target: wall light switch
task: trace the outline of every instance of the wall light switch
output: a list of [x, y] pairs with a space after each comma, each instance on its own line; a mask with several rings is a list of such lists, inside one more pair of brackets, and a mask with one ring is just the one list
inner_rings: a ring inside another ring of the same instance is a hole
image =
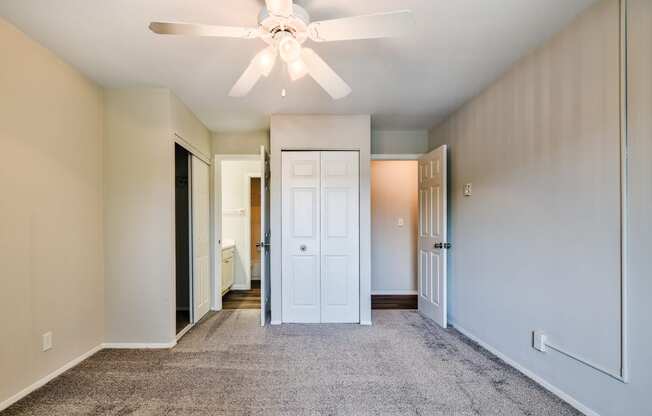
[[398, 227], [403, 227], [404, 225], [404, 218], [398, 218], [397, 223]]
[[52, 348], [52, 332], [47, 332], [42, 335], [42, 351], [46, 351]]
[[534, 331], [533, 334], [533, 348], [541, 352], [547, 352], [547, 348], [546, 341], [547, 343], [547, 338], [546, 334], [541, 331]]
[[472, 194], [472, 183], [468, 183], [464, 185], [464, 196], [471, 196]]

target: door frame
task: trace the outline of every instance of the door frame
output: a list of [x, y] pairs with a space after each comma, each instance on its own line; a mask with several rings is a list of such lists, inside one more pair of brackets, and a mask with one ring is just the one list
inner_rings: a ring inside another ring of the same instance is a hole
[[[209, 166], [209, 193], [212, 188], [210, 184], [211, 170], [214, 166], [211, 162], [211, 158], [202, 152], [179, 134], [175, 132], [172, 136], [169, 155], [169, 162], [171, 165], [171, 173], [170, 177], [171, 189], [171, 203], [173, 208], [173, 212], [170, 223], [172, 235], [176, 237], [176, 214], [174, 188], [175, 186], [175, 146], [177, 144], [188, 152], [190, 157], [188, 158], [189, 168], [189, 226], [190, 230], [189, 234], [190, 244], [189, 262], [190, 274], [189, 283], [190, 291], [190, 324], [178, 333], [176, 330], [176, 302], [170, 302], [170, 332], [175, 343], [189, 331], [194, 325], [194, 290], [194, 275], [192, 265], [193, 260], [192, 247], [192, 174], [191, 164], [192, 156], [196, 157], [205, 163]], [[176, 255], [173, 255], [171, 263], [171, 282], [170, 299], [176, 299]], [[171, 252], [176, 254], [176, 239], [172, 238], [170, 244]], [[214, 228], [209, 225], [209, 237], [214, 232]], [[211, 258], [210, 267], [214, 268], [213, 257], [211, 252], [210, 260]], [[209, 206], [209, 216], [212, 211], [213, 206]], [[213, 301], [212, 292], [211, 294], [211, 304]]]
[[252, 275], [251, 270], [252, 263], [251, 252], [252, 243], [251, 238], [251, 186], [253, 178], [258, 178], [262, 180], [260, 173], [246, 173], [244, 184], [246, 190], [245, 197], [245, 245], [246, 257], [242, 257], [245, 259], [245, 271], [247, 279], [247, 283], [245, 289], [237, 289], [240, 290], [251, 290]]
[[417, 154], [371, 154], [371, 161], [417, 161], [426, 153], [421, 153]]
[[[260, 154], [215, 154], [213, 161], [213, 204], [214, 208], [213, 213], [213, 264], [214, 264], [212, 276], [212, 299], [211, 310], [218, 311], [223, 309], [221, 289], [222, 283], [221, 269], [222, 257], [221, 243], [222, 237], [222, 199], [221, 195], [222, 165], [222, 161], [260, 161]], [[251, 280], [249, 274], [249, 282]]]
[[[371, 154], [371, 162], [378, 161], [378, 162], [389, 161], [413, 161], [418, 163], [420, 159], [425, 153], [417, 153], [413, 154]], [[371, 296], [378, 295], [396, 295], [400, 296], [407, 295], [414, 295], [418, 296], [418, 286], [417, 290], [401, 292], [396, 290], [386, 291], [374, 291], [372, 288]], [[373, 208], [373, 199], [370, 200], [372, 210]], [[417, 271], [417, 287], [418, 285], [418, 269]], [[417, 170], [417, 182], [418, 180], [418, 168]], [[374, 243], [372, 239], [371, 243], [372, 247]], [[373, 278], [373, 268], [371, 271]], [[418, 239], [418, 231], [416, 236]]]

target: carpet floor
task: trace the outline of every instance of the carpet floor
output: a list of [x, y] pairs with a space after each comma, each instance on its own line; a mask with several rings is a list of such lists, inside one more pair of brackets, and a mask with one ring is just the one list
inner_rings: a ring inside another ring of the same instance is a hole
[[373, 326], [343, 325], [290, 325], [258, 327], [259, 312], [254, 310], [230, 310], [213, 314], [185, 335], [176, 347], [170, 350], [103, 350], [6, 410], [3, 415], [278, 415], [442, 415], [450, 416], [485, 415], [554, 416], [581, 414], [454, 330], [442, 330], [413, 311], [373, 311]]

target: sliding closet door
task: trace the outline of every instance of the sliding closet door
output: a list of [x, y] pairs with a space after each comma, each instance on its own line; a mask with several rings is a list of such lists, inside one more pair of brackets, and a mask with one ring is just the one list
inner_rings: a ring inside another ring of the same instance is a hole
[[209, 174], [209, 166], [193, 155], [192, 160], [192, 206], [193, 276], [194, 322], [198, 322], [209, 310], [210, 306], [210, 249]]
[[328, 151], [321, 154], [321, 322], [336, 323], [359, 323], [359, 160], [358, 152]]
[[320, 321], [320, 240], [319, 236], [320, 220], [320, 152], [282, 152], [282, 291], [283, 305], [282, 314], [284, 322], [316, 323]]

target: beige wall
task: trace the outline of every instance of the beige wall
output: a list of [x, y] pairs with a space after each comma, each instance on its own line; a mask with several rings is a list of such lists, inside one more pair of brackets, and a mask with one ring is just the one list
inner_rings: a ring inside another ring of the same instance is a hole
[[143, 89], [107, 90], [105, 94], [104, 196], [105, 242], [105, 267], [106, 341], [114, 343], [164, 343], [173, 341], [172, 319], [174, 250], [172, 229], [173, 219], [173, 168], [172, 159], [173, 145], [170, 120], [170, 92], [165, 89], [141, 88]]
[[192, 152], [203, 157], [207, 161], [211, 159], [211, 133], [180, 99], [171, 93], [170, 96], [171, 127], [177, 141], [183, 142], [186, 146], [191, 148]]
[[[418, 161], [371, 161], [371, 274], [372, 294], [417, 294], [417, 265], [418, 203]], [[398, 225], [399, 218], [403, 220], [403, 226]]]
[[371, 324], [371, 247], [370, 166], [371, 119], [369, 115], [335, 116], [327, 115], [273, 115], [271, 119], [271, 239], [271, 301], [272, 323], [280, 323], [282, 318], [281, 277], [281, 231], [282, 227], [281, 216], [281, 153], [283, 149], [304, 150], [358, 150], [360, 159], [360, 319], [362, 324]]
[[[630, 293], [627, 297], [631, 382], [626, 385], [554, 351], [544, 354], [532, 349], [531, 331], [544, 330], [553, 344], [618, 374], [621, 362], [620, 183], [620, 124], [621, 118], [620, 81], [620, 3], [616, 0], [602, 0], [580, 16], [575, 22], [537, 51], [518, 63], [509, 73], [431, 132], [431, 146], [450, 144], [450, 228], [449, 311], [454, 325], [480, 340], [582, 405], [604, 416], [652, 414], [650, 366], [650, 300], [652, 293], [650, 274], [650, 208], [652, 204], [650, 177], [652, 87], [650, 81], [652, 64], [652, 3], [648, 0], [629, 0], [629, 119], [631, 123], [629, 178], [629, 254], [627, 258]], [[473, 197], [463, 197], [463, 184], [473, 182]]]
[[[0, 336], [0, 410], [4, 401], [38, 380], [101, 344], [104, 332], [102, 230], [102, 94], [98, 87], [65, 63], [0, 18], [0, 49], [3, 55], [0, 70], [0, 213]], [[48, 331], [53, 331], [53, 349], [41, 352], [41, 335]]]
[[212, 145], [213, 153], [221, 155], [238, 154], [260, 154], [260, 146], [264, 146], [269, 149], [270, 138], [269, 137], [269, 131], [251, 131], [249, 132], [212, 133]]
[[104, 197], [105, 245], [105, 266], [106, 342], [124, 344], [171, 344], [175, 342], [174, 312], [175, 302], [174, 186], [174, 142], [179, 142], [195, 154], [208, 160], [210, 153], [210, 133], [183, 104], [168, 89], [158, 88], [109, 89], [105, 93]]

